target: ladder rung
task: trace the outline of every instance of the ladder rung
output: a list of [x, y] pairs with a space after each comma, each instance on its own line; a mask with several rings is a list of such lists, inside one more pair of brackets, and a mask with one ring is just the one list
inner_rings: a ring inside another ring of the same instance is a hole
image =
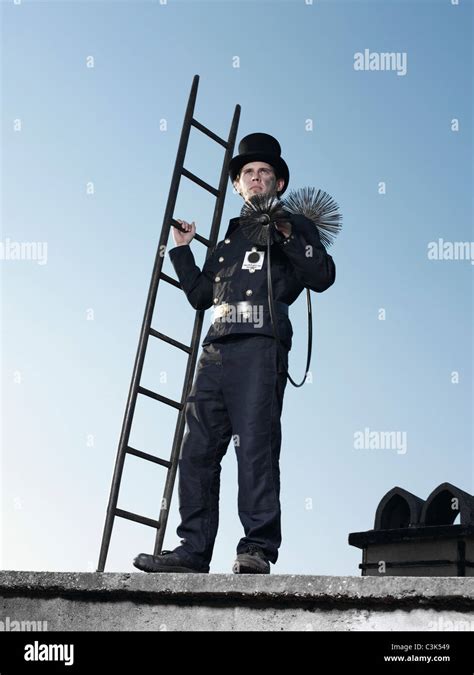
[[162, 272], [160, 274], [160, 278], [169, 283], [180, 289], [181, 289], [181, 285], [179, 282], [168, 275]]
[[192, 348], [160, 332], [159, 332], [152, 328], [149, 328], [149, 333], [155, 337], [164, 341], [176, 347], [181, 349], [189, 354], [192, 352]]
[[194, 174], [183, 167], [181, 173], [186, 177], [202, 187], [207, 190], [215, 196], [219, 198], [219, 190], [213, 187], [198, 177]]
[[160, 526], [159, 521], [155, 520], [132, 513], [121, 509], [115, 509], [115, 515], [135, 522], [159, 529]]
[[138, 389], [138, 393], [141, 393], [154, 399], [176, 408], [180, 411], [183, 407], [182, 404], [178, 402], [163, 396], [154, 392], [143, 387], [139, 386]]
[[211, 243], [210, 240], [196, 233], [195, 232], [194, 239], [195, 239], [199, 241], [201, 243], [208, 247], [210, 247]]
[[225, 148], [227, 148], [228, 144], [225, 140], [221, 138], [211, 131], [206, 127], [196, 120], [197, 119], [191, 118], [191, 124], [214, 140], [220, 144]]
[[127, 450], [126, 449], [127, 453], [157, 464], [158, 464], [167, 468], [171, 467], [171, 462], [162, 459], [148, 453], [143, 452], [135, 449], [129, 446], [128, 445]]

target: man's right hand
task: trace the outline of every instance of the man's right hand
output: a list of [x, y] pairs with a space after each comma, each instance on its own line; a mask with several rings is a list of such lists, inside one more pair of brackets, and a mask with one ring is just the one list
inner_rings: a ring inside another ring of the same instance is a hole
[[183, 232], [174, 227], [172, 229], [173, 238], [177, 247], [178, 246], [189, 244], [195, 235], [196, 229], [194, 221], [190, 224], [183, 220], [177, 219], [175, 220], [180, 223], [185, 232]]

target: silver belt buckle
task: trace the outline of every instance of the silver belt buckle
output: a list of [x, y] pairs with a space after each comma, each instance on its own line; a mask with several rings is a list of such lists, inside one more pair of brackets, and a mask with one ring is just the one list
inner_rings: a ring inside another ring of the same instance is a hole
[[213, 321], [214, 321], [223, 317], [227, 315], [230, 311], [230, 305], [227, 303], [221, 303], [220, 305], [215, 308], [214, 312]]

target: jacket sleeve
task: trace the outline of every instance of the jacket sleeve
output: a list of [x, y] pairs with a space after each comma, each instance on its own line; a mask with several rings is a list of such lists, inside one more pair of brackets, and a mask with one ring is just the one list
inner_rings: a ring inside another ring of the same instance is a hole
[[215, 274], [214, 269], [214, 258], [212, 254], [209, 256], [204, 264], [202, 272], [196, 264], [194, 256], [189, 245], [190, 244], [175, 247], [169, 250], [170, 259], [185, 294], [192, 307], [197, 310], [203, 310], [207, 309], [213, 305], [213, 286]]
[[278, 245], [285, 254], [293, 266], [296, 278], [304, 287], [317, 292], [323, 292], [334, 283], [336, 274], [335, 265], [332, 257], [327, 252], [321, 241], [317, 227], [308, 217], [291, 215], [292, 229], [291, 235], [287, 238], [277, 231], [275, 236]]

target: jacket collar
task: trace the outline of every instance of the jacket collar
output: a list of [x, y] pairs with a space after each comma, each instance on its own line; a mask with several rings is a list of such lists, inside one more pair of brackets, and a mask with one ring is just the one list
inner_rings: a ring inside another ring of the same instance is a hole
[[226, 238], [232, 234], [237, 228], [239, 225], [240, 217], [236, 217], [230, 219], [227, 231], [225, 236]]

